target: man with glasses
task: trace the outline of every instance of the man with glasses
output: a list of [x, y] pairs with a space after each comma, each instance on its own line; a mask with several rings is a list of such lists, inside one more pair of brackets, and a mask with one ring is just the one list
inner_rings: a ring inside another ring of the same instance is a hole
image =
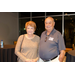
[[62, 37], [61, 33], [54, 28], [55, 23], [53, 18], [51, 17], [47, 17], [45, 20], [45, 27], [46, 31], [44, 31], [41, 35], [41, 37], [39, 49], [39, 55], [40, 57], [39, 62], [63, 62], [64, 56], [65, 56], [65, 52], [64, 49], [65, 51], [65, 46], [63, 37]]

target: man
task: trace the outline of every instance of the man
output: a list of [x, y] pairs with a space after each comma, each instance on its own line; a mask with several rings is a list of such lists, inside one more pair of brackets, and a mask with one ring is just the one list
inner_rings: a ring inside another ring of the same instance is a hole
[[39, 49], [39, 54], [40, 58], [39, 61], [50, 62], [63, 62], [64, 56], [65, 56], [65, 52], [64, 49], [65, 51], [65, 46], [63, 37], [62, 37], [61, 33], [54, 28], [55, 23], [53, 18], [51, 17], [47, 17], [45, 20], [45, 27], [46, 31], [44, 31], [41, 35], [41, 37]]

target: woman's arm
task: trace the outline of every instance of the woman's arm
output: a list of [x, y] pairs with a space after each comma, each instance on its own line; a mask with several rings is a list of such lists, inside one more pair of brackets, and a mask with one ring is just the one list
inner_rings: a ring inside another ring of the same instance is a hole
[[36, 62], [38, 60], [38, 56], [36, 59], [28, 59], [24, 56], [22, 54], [20, 48], [21, 50], [21, 45], [23, 38], [24, 35], [22, 35], [18, 38], [17, 43], [15, 49], [15, 54], [24, 62]]
[[39, 60], [39, 48], [40, 42], [40, 38], [39, 36], [38, 43], [38, 47], [37, 51], [38, 49], [37, 54], [38, 54], [37, 58], [36, 58], [31, 61], [36, 62]]
[[20, 53], [21, 49], [20, 51], [21, 47], [21, 45], [23, 38], [24, 35], [22, 35], [18, 38], [17, 43], [15, 49], [15, 53], [24, 63], [26, 61], [26, 57], [22, 55], [21, 51]]

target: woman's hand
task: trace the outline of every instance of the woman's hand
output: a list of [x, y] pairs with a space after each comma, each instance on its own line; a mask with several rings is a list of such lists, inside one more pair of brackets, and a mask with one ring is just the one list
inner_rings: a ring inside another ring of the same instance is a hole
[[25, 63], [26, 62], [38, 62], [34, 59], [26, 59]]
[[26, 59], [25, 62], [37, 62], [39, 60], [37, 59]]
[[32, 59], [32, 62], [37, 62], [39, 59], [39, 57], [35, 58], [37, 59]]
[[32, 59], [32, 62], [38, 62], [34, 59]]
[[32, 59], [26, 59], [25, 62], [33, 62]]

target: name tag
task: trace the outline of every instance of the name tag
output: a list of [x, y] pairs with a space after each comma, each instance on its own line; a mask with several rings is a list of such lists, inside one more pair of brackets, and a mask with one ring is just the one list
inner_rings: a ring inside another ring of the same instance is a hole
[[53, 41], [54, 38], [52, 37], [50, 37], [49, 40]]

